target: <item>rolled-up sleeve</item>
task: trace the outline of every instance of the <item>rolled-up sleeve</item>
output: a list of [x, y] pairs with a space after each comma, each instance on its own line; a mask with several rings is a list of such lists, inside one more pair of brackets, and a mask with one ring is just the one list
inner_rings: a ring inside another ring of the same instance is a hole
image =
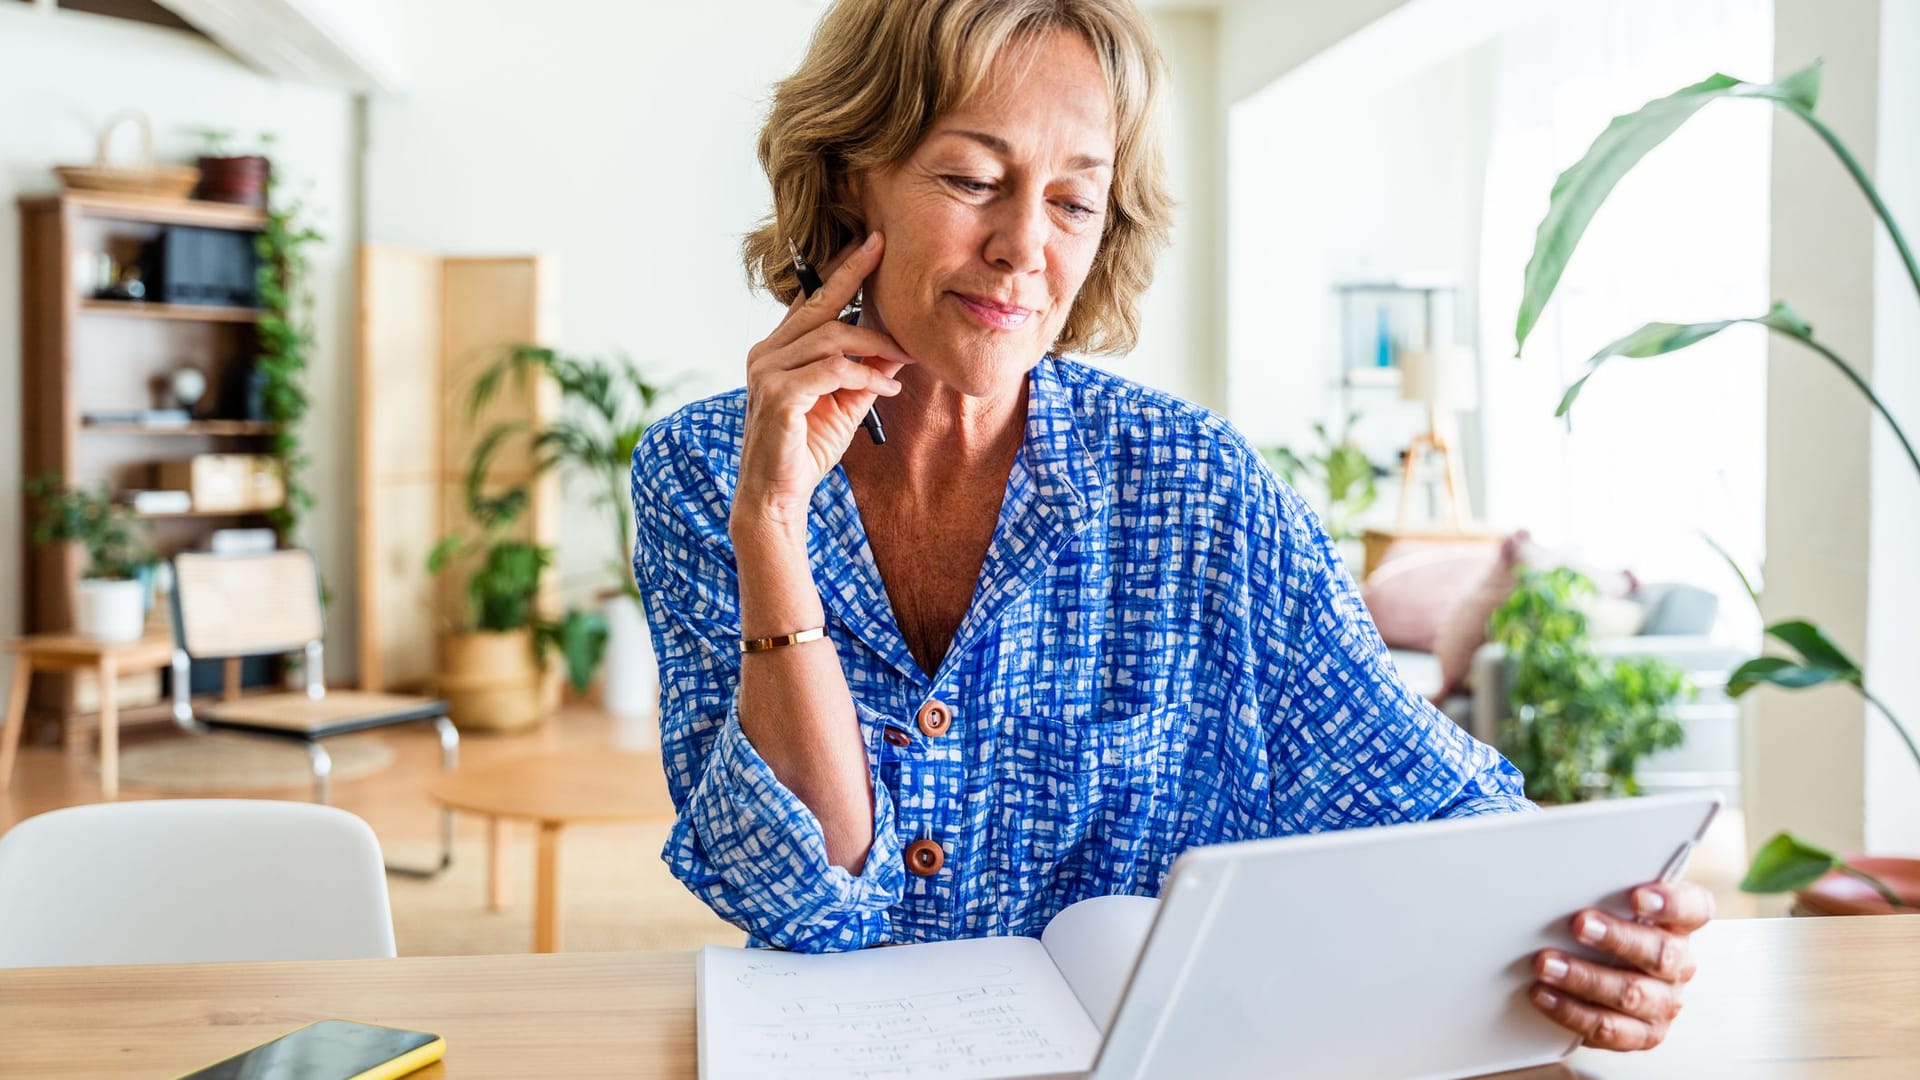
[[[654, 425], [633, 455], [632, 489], [636, 520], [635, 575], [648, 616], [660, 675], [662, 758], [677, 817], [661, 856], [687, 888], [759, 944], [811, 952], [859, 948], [888, 941], [889, 915], [905, 887], [893, 802], [874, 769], [875, 840], [859, 876], [829, 864], [824, 834], [817, 817], [781, 782], [741, 729], [738, 705], [739, 678], [737, 576], [726, 528], [727, 497], [696, 449], [677, 442], [670, 424]], [[881, 717], [855, 703], [870, 762], [880, 761]]]
[[1521, 775], [1500, 753], [1472, 737], [1402, 680], [1330, 538], [1306, 503], [1262, 467], [1247, 471], [1248, 496], [1242, 534], [1247, 545], [1255, 663], [1263, 701], [1269, 702], [1272, 811], [1281, 831], [1316, 831], [1437, 818], [1532, 810]]

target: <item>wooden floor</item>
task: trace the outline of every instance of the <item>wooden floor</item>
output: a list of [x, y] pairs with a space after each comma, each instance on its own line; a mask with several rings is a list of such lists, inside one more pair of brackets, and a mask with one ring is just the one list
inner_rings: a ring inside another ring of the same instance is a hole
[[[385, 842], [438, 839], [439, 810], [425, 794], [427, 782], [440, 771], [440, 751], [437, 736], [427, 725], [408, 725], [379, 733], [395, 752], [394, 765], [362, 778], [332, 782], [331, 802], [366, 819]], [[626, 727], [593, 705], [567, 705], [533, 733], [507, 735], [463, 733], [460, 750], [462, 765], [476, 765], [541, 750], [580, 747], [657, 748], [657, 734], [645, 730], [653, 721]], [[58, 747], [22, 747], [11, 787], [0, 799], [0, 832], [23, 819], [51, 809], [100, 801], [97, 761], [91, 753], [70, 758]], [[169, 727], [123, 734], [123, 747], [154, 739], [195, 738]], [[276, 788], [257, 791], [222, 791], [224, 797], [307, 798], [307, 789]], [[123, 783], [121, 799], [188, 798], [205, 796], [154, 791]]]
[[[437, 840], [439, 815], [423, 791], [439, 769], [438, 738], [425, 726], [412, 726], [380, 733], [395, 751], [394, 765], [366, 777], [333, 783], [333, 803], [366, 818], [385, 845], [414, 847]], [[657, 732], [648, 730], [653, 721], [624, 725], [592, 705], [568, 705], [535, 732], [518, 735], [462, 735], [462, 764], [480, 764], [539, 750], [584, 747], [657, 748]], [[55, 808], [99, 801], [97, 765], [91, 754], [71, 759], [59, 748], [23, 747], [12, 787], [0, 800], [0, 832], [26, 817]], [[1745, 864], [1744, 822], [1737, 810], [1722, 814], [1693, 860], [1688, 876], [1713, 890], [1722, 918], [1783, 915], [1787, 902], [1778, 898], [1746, 896], [1736, 889]], [[283, 798], [306, 798], [305, 790], [281, 788], [255, 792], [222, 792], [226, 795]], [[151, 792], [123, 783], [122, 799], [194, 797]], [[143, 739], [193, 737], [165, 729], [145, 734], [130, 734], [122, 741], [133, 746]]]

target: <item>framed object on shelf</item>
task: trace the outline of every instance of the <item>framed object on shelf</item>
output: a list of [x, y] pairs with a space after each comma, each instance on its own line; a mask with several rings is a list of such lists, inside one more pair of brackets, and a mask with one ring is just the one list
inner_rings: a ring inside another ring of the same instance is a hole
[[1345, 283], [1336, 287], [1340, 310], [1338, 385], [1344, 388], [1398, 387], [1402, 376], [1402, 357], [1406, 351], [1452, 344], [1457, 288], [1449, 282], [1408, 278], [1395, 280]]

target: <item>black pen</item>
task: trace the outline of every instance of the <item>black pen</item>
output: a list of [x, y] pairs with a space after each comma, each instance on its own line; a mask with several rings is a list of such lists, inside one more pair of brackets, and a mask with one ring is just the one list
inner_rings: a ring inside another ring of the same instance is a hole
[[[789, 237], [788, 245], [803, 295], [810, 297], [822, 287], [822, 282], [815, 270], [805, 261], [794, 242]], [[887, 440], [884, 428], [875, 408], [871, 407], [862, 421], [862, 426], [868, 433], [872, 442], [877, 445], [884, 444]]]

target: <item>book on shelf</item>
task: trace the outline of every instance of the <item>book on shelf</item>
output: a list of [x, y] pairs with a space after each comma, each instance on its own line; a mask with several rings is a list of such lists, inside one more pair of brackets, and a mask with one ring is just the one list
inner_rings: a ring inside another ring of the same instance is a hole
[[133, 426], [166, 429], [187, 427], [192, 421], [190, 413], [183, 409], [138, 409], [134, 410], [95, 410], [82, 413], [82, 423], [89, 426]]
[[1105, 896], [1074, 903], [1053, 918], [1040, 937], [985, 937], [816, 955], [711, 946], [702, 949], [697, 968], [698, 1063], [701, 1080], [771, 1080], [778, 1077], [856, 1076], [958, 1080], [1079, 1074], [1090, 1067], [1153, 921], [1158, 901], [1135, 896]]
[[190, 492], [175, 490], [129, 490], [121, 493], [120, 500], [135, 512], [141, 514], [174, 514], [190, 512], [193, 508]]
[[272, 528], [231, 528], [214, 530], [210, 538], [209, 549], [213, 554], [228, 555], [258, 554], [271, 553], [278, 548], [278, 536]]

